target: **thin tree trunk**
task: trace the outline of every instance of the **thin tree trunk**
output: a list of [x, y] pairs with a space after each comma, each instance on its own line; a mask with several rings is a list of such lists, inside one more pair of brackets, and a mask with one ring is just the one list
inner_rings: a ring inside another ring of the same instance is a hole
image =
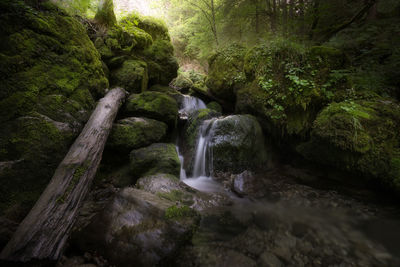
[[110, 91], [105, 97], [100, 100], [81, 133], [74, 143], [65, 157], [56, 170], [50, 182], [41, 196], [27, 216], [21, 223], [11, 239], [1, 253], [0, 258], [12, 261], [28, 261], [32, 259], [44, 259], [55, 260], [59, 258], [75, 221], [77, 213], [81, 203], [87, 194], [100, 162], [106, 141], [119, 108], [126, 96], [126, 92], [119, 87]]
[[214, 0], [211, 0], [211, 6], [212, 20], [212, 24], [213, 32], [217, 47], [219, 46], [218, 36], [217, 33], [216, 22], [216, 18], [215, 9]]
[[327, 34], [326, 39], [328, 39], [340, 31], [346, 28], [356, 21], [362, 18], [363, 18], [364, 15], [368, 13], [371, 8], [376, 4], [376, 0], [367, 0], [364, 7], [348, 21], [342, 24], [336, 28], [332, 30]]
[[272, 7], [271, 24], [271, 28], [274, 33], [276, 32], [277, 28], [277, 8], [276, 1], [278, 0], [272, 0]]
[[309, 39], [312, 40], [314, 36], [314, 33], [316, 29], [319, 22], [320, 16], [320, 12], [319, 8], [320, 4], [320, 0], [314, 0], [313, 11], [313, 20], [310, 31], [309, 32]]
[[288, 15], [287, 4], [287, 0], [283, 0], [282, 5], [282, 18], [283, 16], [282, 23], [284, 36], [288, 35], [287, 34], [288, 24]]

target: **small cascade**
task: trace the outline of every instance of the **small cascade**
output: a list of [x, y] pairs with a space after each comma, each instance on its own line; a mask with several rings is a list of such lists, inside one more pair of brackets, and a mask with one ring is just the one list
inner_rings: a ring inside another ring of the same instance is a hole
[[201, 109], [203, 109], [207, 108], [204, 102], [200, 99], [192, 96], [186, 95], [184, 95], [184, 98], [181, 104], [181, 108], [180, 108], [179, 112], [181, 119], [187, 119], [191, 112]]
[[216, 119], [213, 119], [204, 121], [200, 129], [199, 138], [197, 143], [195, 157], [194, 162], [194, 166], [192, 174], [194, 178], [203, 176], [208, 177], [212, 171], [212, 152], [209, 148], [209, 143], [212, 137], [212, 126]]

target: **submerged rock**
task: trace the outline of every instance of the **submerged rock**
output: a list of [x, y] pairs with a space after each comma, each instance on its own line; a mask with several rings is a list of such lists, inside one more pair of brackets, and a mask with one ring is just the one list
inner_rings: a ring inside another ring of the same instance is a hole
[[192, 233], [198, 222], [198, 214], [187, 206], [175, 206], [174, 203], [165, 199], [161, 199], [157, 196], [143, 191], [131, 188], [125, 188], [115, 196], [115, 197], [101, 213], [94, 217], [89, 225], [74, 234], [72, 241], [77, 246], [83, 251], [95, 252], [100, 253], [113, 264], [120, 266], [154, 266], [170, 259], [180, 246], [190, 239]]
[[146, 92], [139, 94], [132, 94], [127, 101], [125, 109], [125, 113], [129, 116], [142, 116], [158, 120], [167, 123], [169, 127], [175, 127], [177, 122], [178, 112], [178, 107], [177, 103], [175, 99], [164, 93], [151, 91], [152, 92]]
[[160, 173], [170, 174], [178, 177], [180, 173], [180, 161], [174, 144], [156, 143], [146, 147], [134, 150], [130, 153], [131, 170], [134, 176], [138, 178], [144, 176]]
[[114, 125], [108, 141], [107, 145], [111, 148], [123, 151], [130, 151], [138, 148], [147, 146], [153, 143], [161, 141], [165, 137], [167, 129], [167, 125], [165, 123], [151, 119], [146, 118], [134, 117], [118, 120]]

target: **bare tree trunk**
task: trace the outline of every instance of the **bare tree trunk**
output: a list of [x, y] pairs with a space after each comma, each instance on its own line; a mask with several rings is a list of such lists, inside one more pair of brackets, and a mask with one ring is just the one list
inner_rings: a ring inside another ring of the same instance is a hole
[[272, 6], [271, 23], [271, 28], [274, 33], [276, 33], [277, 27], [277, 8], [276, 1], [278, 0], [272, 0]]
[[33, 259], [46, 259], [55, 260], [59, 258], [74, 223], [80, 204], [87, 194], [100, 162], [106, 141], [119, 108], [126, 97], [126, 92], [119, 87], [110, 91], [105, 97], [100, 100], [81, 133], [74, 143], [65, 157], [56, 170], [50, 182], [41, 196], [27, 216], [21, 223], [11, 239], [3, 250], [0, 255], [2, 259], [13, 261], [27, 261]]
[[313, 11], [313, 20], [309, 33], [309, 39], [311, 39], [312, 40], [314, 36], [314, 33], [316, 29], [319, 22], [320, 16], [320, 10], [319, 8], [320, 4], [320, 0], [314, 0]]

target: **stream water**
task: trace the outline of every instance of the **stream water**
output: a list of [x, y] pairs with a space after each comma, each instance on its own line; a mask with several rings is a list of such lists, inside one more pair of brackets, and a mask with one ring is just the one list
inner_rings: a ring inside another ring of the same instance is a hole
[[[207, 192], [220, 192], [224, 190], [221, 184], [213, 180], [211, 176], [212, 168], [212, 152], [209, 148], [209, 143], [212, 137], [213, 132], [212, 129], [213, 124], [216, 119], [214, 117], [213, 119], [207, 120], [202, 123], [195, 151], [194, 164], [191, 177], [187, 177], [186, 172], [183, 167], [183, 163], [184, 159], [179, 150], [179, 146], [177, 149], [181, 163], [180, 179], [186, 184], [200, 191]], [[201, 99], [194, 97], [185, 95], [179, 112], [180, 114], [180, 118], [186, 119], [193, 112], [197, 110], [206, 108], [205, 104]]]
[[[181, 180], [186, 184], [200, 191], [212, 194], [225, 194], [231, 203], [205, 213], [199, 228], [193, 239], [193, 244], [185, 249], [177, 266], [283, 266], [287, 265], [292, 266], [400, 266], [400, 238], [398, 210], [395, 208], [368, 203], [343, 195], [331, 190], [323, 190], [300, 184], [291, 178], [290, 171], [278, 170], [269, 171], [258, 176], [260, 195], [255, 198], [251, 196], [240, 198], [212, 178], [212, 152], [208, 146], [214, 134], [213, 125], [217, 119], [203, 121], [200, 128], [193, 161], [192, 177], [187, 177], [183, 165], [184, 157], [179, 153], [181, 161]], [[185, 97], [181, 110], [181, 116], [187, 118], [191, 112], [206, 107], [202, 101], [193, 97]]]

